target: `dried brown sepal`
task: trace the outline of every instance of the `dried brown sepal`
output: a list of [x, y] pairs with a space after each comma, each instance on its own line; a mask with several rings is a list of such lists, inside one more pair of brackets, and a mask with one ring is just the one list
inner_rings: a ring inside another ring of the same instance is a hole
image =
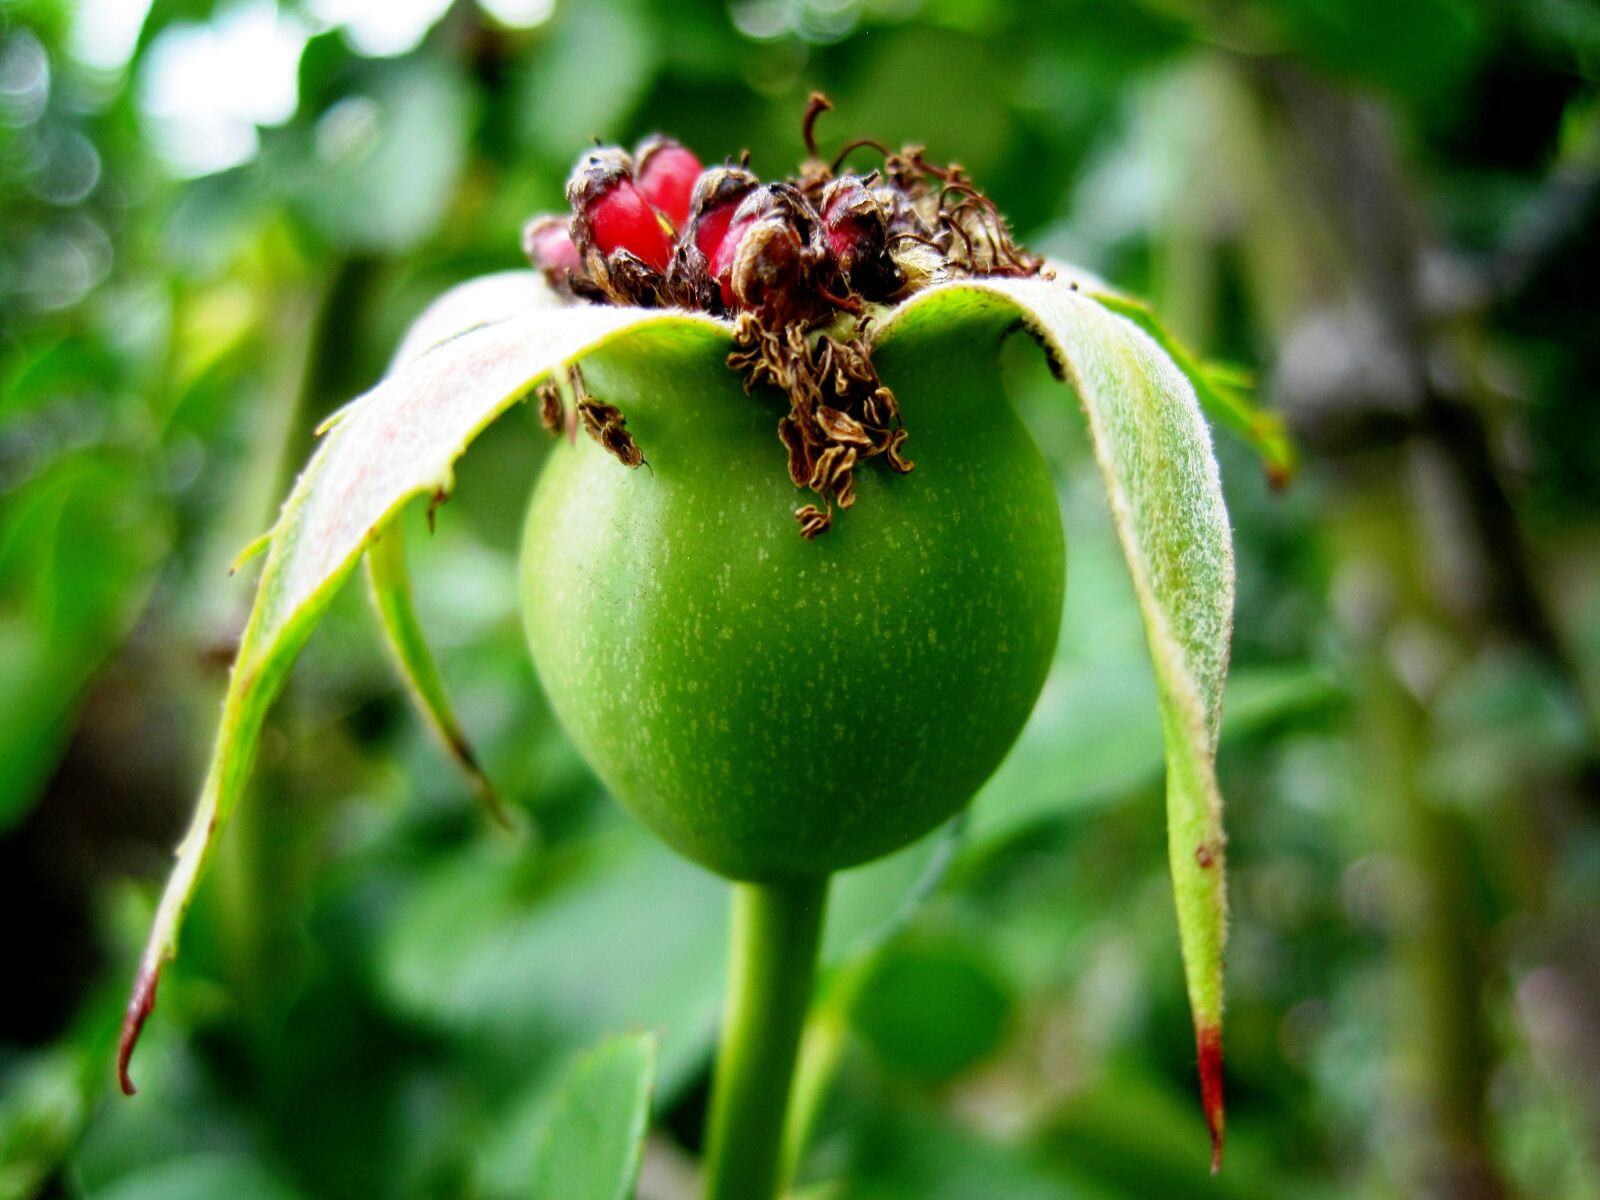
[[729, 356], [728, 365], [742, 375], [747, 392], [760, 385], [774, 385], [788, 394], [791, 409], [778, 424], [778, 438], [785, 448], [790, 479], [798, 487], [808, 487], [824, 501], [829, 519], [823, 523], [812, 505], [801, 519], [813, 538], [831, 525], [832, 506], [848, 510], [856, 499], [855, 472], [860, 463], [884, 455], [898, 474], [908, 472], [913, 465], [900, 453], [907, 436], [900, 423], [898, 405], [891, 391], [880, 380], [861, 339], [842, 340], [826, 333], [808, 336], [798, 323], [786, 327], [781, 335], [763, 324], [755, 314], [745, 314], [736, 325], [737, 350]]
[[863, 421], [869, 426], [879, 429], [900, 429], [900, 416], [898, 403], [892, 391], [886, 387], [878, 386], [863, 403]]
[[623, 306], [659, 307], [672, 301], [667, 276], [652, 267], [627, 250], [615, 250], [607, 256], [591, 245], [585, 253], [585, 269], [591, 289], [586, 292], [582, 282], [575, 276], [571, 285], [573, 291], [577, 294]]
[[858, 446], [872, 446], [872, 441], [861, 422], [841, 411], [824, 405], [818, 408], [814, 415], [814, 419], [825, 436], [832, 442], [852, 444]]
[[631, 469], [641, 466], [645, 462], [642, 452], [632, 437], [625, 428], [625, 421], [620, 419], [606, 425], [600, 430], [598, 439], [603, 448], [625, 466]]
[[829, 445], [817, 460], [811, 477], [808, 482], [810, 487], [821, 495], [827, 496], [831, 494], [837, 496], [847, 483], [856, 463], [857, 451], [853, 446]]
[[664, 304], [683, 308], [720, 313], [725, 310], [717, 282], [712, 276], [707, 258], [689, 238], [681, 238], [676, 245], [660, 294]]
[[793, 417], [787, 415], [779, 421], [778, 429], [779, 439], [787, 450], [789, 475], [795, 487], [800, 488], [807, 487], [815, 469], [815, 459], [810, 446], [800, 432], [798, 424]]
[[569, 378], [575, 399], [575, 409], [577, 418], [587, 434], [626, 467], [633, 469], [643, 465], [645, 461], [642, 451], [626, 428], [626, 418], [618, 407], [595, 399], [588, 391], [580, 368], [575, 366], [569, 369]]
[[904, 458], [901, 452], [901, 448], [907, 439], [906, 430], [898, 429], [891, 434], [883, 453], [890, 467], [898, 473], [905, 474], [913, 470], [915, 464], [911, 460]]
[[553, 437], [558, 437], [565, 431], [567, 420], [564, 403], [559, 387], [552, 381], [548, 381], [535, 387], [534, 396], [538, 403], [538, 414], [541, 426]]
[[808, 504], [795, 511], [795, 516], [800, 526], [800, 534], [805, 540], [810, 541], [827, 532], [832, 526], [832, 509], [819, 508], [816, 504]]

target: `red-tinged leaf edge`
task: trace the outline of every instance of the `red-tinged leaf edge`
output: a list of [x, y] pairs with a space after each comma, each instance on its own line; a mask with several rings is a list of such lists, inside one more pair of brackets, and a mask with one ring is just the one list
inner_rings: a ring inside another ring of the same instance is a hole
[[1211, 1172], [1214, 1176], [1221, 1170], [1224, 1147], [1225, 1121], [1222, 1032], [1220, 1024], [1197, 1025], [1196, 1037], [1202, 1104], [1212, 1148]]

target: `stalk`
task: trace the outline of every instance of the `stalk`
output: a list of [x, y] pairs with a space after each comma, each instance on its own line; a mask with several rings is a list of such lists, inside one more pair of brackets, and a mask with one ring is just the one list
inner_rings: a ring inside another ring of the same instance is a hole
[[705, 1200], [773, 1200], [781, 1184], [783, 1134], [799, 1040], [811, 997], [828, 885], [827, 875], [794, 881], [734, 884], [729, 975], [724, 1029], [716, 1069], [708, 1126]]

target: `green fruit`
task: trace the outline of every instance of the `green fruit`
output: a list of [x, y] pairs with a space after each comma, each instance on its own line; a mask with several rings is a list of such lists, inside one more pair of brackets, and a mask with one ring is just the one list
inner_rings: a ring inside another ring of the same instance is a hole
[[915, 471], [897, 476], [875, 462], [857, 470], [858, 501], [814, 542], [799, 537], [792, 510], [812, 497], [791, 485], [775, 429], [788, 404], [773, 394], [746, 396], [718, 353], [594, 354], [583, 365], [590, 392], [623, 411], [649, 466], [628, 471], [587, 437], [558, 443], [531, 500], [520, 561], [523, 616], [540, 678], [560, 719], [613, 794], [679, 851], [731, 879], [768, 880], [811, 876], [871, 860], [907, 844], [961, 809], [997, 766], [1019, 733], [1046, 677], [1060, 625], [1066, 548], [1048, 466], [1004, 396], [993, 341], [953, 329], [889, 338], [874, 353], [880, 375], [901, 400]]

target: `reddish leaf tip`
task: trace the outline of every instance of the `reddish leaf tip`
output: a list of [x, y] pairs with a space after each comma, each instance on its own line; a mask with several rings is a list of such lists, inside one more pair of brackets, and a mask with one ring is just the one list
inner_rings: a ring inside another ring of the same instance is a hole
[[1223, 1151], [1225, 1122], [1223, 1083], [1223, 1056], [1220, 1024], [1210, 1024], [1198, 1028], [1196, 1033], [1202, 1104], [1212, 1146], [1211, 1173], [1215, 1174], [1220, 1171]]
[[160, 973], [158, 966], [146, 964], [141, 967], [126, 1009], [119, 1038], [117, 1062], [117, 1075], [120, 1088], [125, 1095], [132, 1096], [138, 1092], [129, 1075], [130, 1061], [146, 1021], [153, 1010]]

